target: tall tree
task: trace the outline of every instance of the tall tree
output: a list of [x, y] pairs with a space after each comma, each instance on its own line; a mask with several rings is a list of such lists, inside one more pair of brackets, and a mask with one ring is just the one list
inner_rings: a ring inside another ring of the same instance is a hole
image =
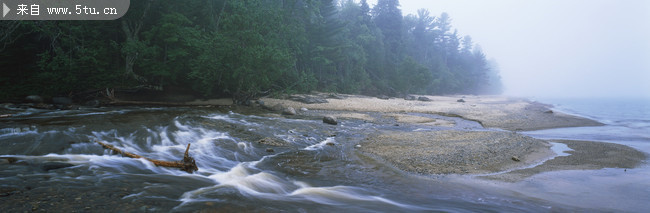
[[[133, 11], [121, 19], [121, 26], [125, 36], [126, 40], [123, 47], [124, 57], [125, 62], [124, 73], [125, 77], [137, 80], [137, 81], [143, 83], [147, 81], [144, 78], [134, 72], [133, 68], [140, 54], [139, 50], [143, 47], [142, 41], [140, 41], [140, 34], [145, 24], [145, 19], [147, 16], [154, 0], [147, 0], [145, 1], [135, 1], [140, 4], [131, 4], [131, 7], [135, 7], [129, 11]], [[143, 8], [137, 8], [137, 6], [141, 6]]]
[[378, 0], [377, 5], [373, 9], [374, 21], [379, 28], [382, 32], [384, 36], [384, 43], [389, 51], [393, 53], [397, 53], [401, 44], [402, 32], [402, 21], [403, 17], [400, 9], [399, 8], [400, 5], [398, 0]]

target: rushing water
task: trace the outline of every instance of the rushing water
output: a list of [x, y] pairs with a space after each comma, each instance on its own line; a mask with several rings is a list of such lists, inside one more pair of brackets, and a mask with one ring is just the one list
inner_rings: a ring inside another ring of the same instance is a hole
[[[355, 147], [365, 136], [384, 130], [418, 131], [450, 128], [410, 125], [395, 126], [393, 121], [387, 120], [377, 123], [369, 123], [357, 120], [343, 120], [336, 126], [324, 124], [316, 117], [281, 117], [255, 113], [239, 113], [213, 108], [127, 108], [84, 109], [72, 111], [44, 111], [40, 110], [10, 111], [15, 116], [3, 119], [0, 125], [0, 157], [5, 159], [0, 165], [0, 203], [9, 210], [37, 210], [62, 211], [66, 210], [133, 211], [188, 211], [205, 210], [228, 211], [255, 211], [330, 212], [334, 211], [361, 212], [373, 211], [390, 212], [444, 211], [455, 212], [495, 211], [500, 212], [539, 212], [594, 209], [601, 208], [554, 199], [552, 195], [557, 192], [563, 197], [570, 197], [579, 191], [561, 192], [562, 186], [537, 178], [513, 184], [485, 181], [465, 176], [441, 176], [423, 177], [406, 174], [357, 152]], [[175, 161], [181, 159], [187, 145], [191, 143], [190, 155], [196, 159], [199, 171], [191, 174], [172, 168], [158, 167], [143, 159], [135, 159], [114, 155], [97, 144], [95, 140], [106, 142], [120, 149], [153, 159]], [[456, 121], [456, 128], [486, 131], [474, 122], [455, 118], [446, 118]], [[577, 182], [571, 172], [560, 172], [548, 177], [558, 179], [564, 186]], [[267, 146], [256, 142], [265, 137], [280, 138], [287, 142], [284, 146]], [[560, 134], [531, 132], [530, 135], [562, 138]], [[640, 176], [649, 174], [647, 168], [628, 172]], [[633, 190], [631, 196], [650, 195], [649, 191]], [[636, 204], [633, 208], [615, 207], [610, 208], [635, 211], [644, 204]], [[643, 133], [638, 143], [648, 143]], [[595, 177], [610, 170], [595, 171]], [[589, 183], [595, 185], [605, 180], [598, 179]], [[596, 200], [606, 195], [589, 195]], [[18, 159], [9, 164], [7, 159]]]

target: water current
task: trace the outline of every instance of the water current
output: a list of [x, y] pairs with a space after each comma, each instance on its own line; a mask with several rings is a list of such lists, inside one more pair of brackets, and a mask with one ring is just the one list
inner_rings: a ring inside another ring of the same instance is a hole
[[[455, 118], [444, 118], [456, 122], [456, 127], [440, 127], [409, 125], [396, 126], [393, 120], [371, 123], [353, 119], [341, 119], [338, 126], [324, 124], [319, 117], [294, 116], [286, 117], [260, 112], [245, 112], [223, 108], [165, 108], [107, 107], [107, 108], [60, 111], [34, 110], [4, 111], [15, 115], [0, 122], [0, 201], [4, 209], [11, 211], [35, 210], [56, 211], [191, 211], [206, 210], [222, 211], [357, 212], [528, 212], [571, 211], [601, 208], [589, 206], [589, 202], [575, 205], [551, 197], [559, 185], [538, 178], [515, 184], [508, 184], [457, 175], [435, 176], [421, 176], [404, 173], [382, 162], [357, 151], [355, 147], [366, 136], [387, 130], [416, 131], [457, 128], [473, 131], [502, 131], [495, 129], [484, 129], [476, 122]], [[158, 167], [146, 160], [123, 157], [101, 147], [96, 140], [105, 142], [125, 151], [153, 159], [173, 161], [181, 160], [187, 144], [191, 143], [190, 155], [195, 158], [199, 170], [192, 175], [174, 168]], [[576, 181], [570, 171], [547, 177], [556, 178], [566, 185]], [[282, 139], [285, 143], [280, 146], [260, 145], [259, 140], [267, 137]], [[644, 196], [650, 194], [647, 190], [632, 190], [632, 196]], [[634, 208], [612, 207], [618, 209], [634, 211], [644, 206], [635, 204]], [[628, 172], [647, 176], [648, 169]], [[605, 170], [596, 172], [610, 174]], [[591, 184], [599, 184], [600, 179]]]

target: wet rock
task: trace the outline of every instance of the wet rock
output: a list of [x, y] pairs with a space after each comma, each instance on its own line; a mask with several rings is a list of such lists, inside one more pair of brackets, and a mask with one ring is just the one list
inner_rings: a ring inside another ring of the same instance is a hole
[[271, 153], [274, 152], [274, 149], [270, 148], [267, 148], [266, 151], [267, 152]]
[[384, 100], [389, 100], [390, 98], [390, 97], [385, 95], [381, 95], [376, 98]]
[[43, 102], [43, 98], [37, 95], [30, 95], [26, 97], [25, 97], [24, 101], [28, 103], [41, 103]]
[[13, 106], [15, 105], [11, 103], [4, 103], [0, 104], [1, 109], [2, 108], [9, 109], [14, 108]]
[[417, 98], [417, 97], [412, 95], [408, 95], [404, 97], [404, 100], [416, 100]]
[[339, 95], [334, 94], [330, 94], [326, 97], [329, 98], [334, 99], [338, 99], [340, 100], [345, 99], [345, 98]]
[[36, 104], [30, 107], [33, 107], [31, 108], [42, 109], [55, 109], [57, 108], [53, 105], [51, 104], [40, 103]]
[[332, 116], [326, 116], [323, 118], [323, 122], [327, 124], [336, 125], [338, 124], [338, 122], [336, 118]]
[[280, 139], [268, 137], [267, 137], [258, 141], [258, 143], [271, 146], [284, 146], [288, 143], [285, 141]]
[[430, 98], [422, 96], [421, 96], [417, 98], [419, 99], [417, 100], [422, 101], [426, 101], [427, 102], [432, 101]]
[[551, 110], [546, 110], [548, 111], [544, 111], [544, 113], [549, 114], [555, 113]]
[[45, 162], [41, 167], [44, 171], [48, 171], [58, 169], [70, 167], [75, 166], [72, 164], [60, 162]]
[[67, 97], [53, 97], [52, 99], [52, 103], [55, 105], [62, 105], [66, 106], [74, 104], [73, 103], [72, 99], [71, 99]]
[[282, 113], [284, 115], [295, 115], [297, 114], [295, 109], [293, 107], [289, 107], [285, 109], [284, 109]]
[[78, 110], [79, 108], [79, 106], [73, 105], [53, 105], [54, 109], [65, 110]]
[[328, 142], [324, 145], [333, 146], [337, 145], [333, 142]]
[[520, 161], [519, 157], [515, 156], [513, 156], [510, 158], [514, 161], [519, 162]]
[[35, 104], [31, 103], [26, 103], [28, 104], [21, 104], [17, 105], [16, 109], [17, 108], [20, 109], [28, 109], [34, 107]]
[[299, 109], [301, 110], [299, 111], [303, 112], [307, 112], [309, 110], [307, 108], [303, 107]]
[[0, 164], [7, 163], [11, 164], [17, 162], [18, 160], [17, 158], [11, 157], [2, 157], [0, 161], [1, 163]]
[[462, 103], [466, 102], [465, 101], [464, 99], [458, 99], [457, 102]]
[[1, 187], [0, 190], [0, 197], [5, 197], [10, 196], [14, 194], [18, 193], [21, 191], [17, 188], [11, 187]]
[[306, 95], [293, 95], [288, 98], [291, 100], [296, 101], [307, 104], [328, 103], [328, 101], [324, 99], [317, 97]]
[[85, 101], [84, 106], [89, 107], [93, 107], [95, 108], [100, 107], [101, 103], [99, 100], [91, 100], [86, 102]]

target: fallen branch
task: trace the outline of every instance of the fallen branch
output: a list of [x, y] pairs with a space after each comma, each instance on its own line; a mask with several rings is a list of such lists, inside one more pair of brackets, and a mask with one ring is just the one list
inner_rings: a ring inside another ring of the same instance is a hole
[[189, 149], [191, 144], [188, 144], [182, 161], [165, 161], [152, 159], [148, 158], [132, 153], [126, 152], [116, 148], [112, 145], [101, 142], [99, 141], [95, 141], [99, 144], [106, 149], [109, 149], [117, 153], [127, 157], [134, 158], [142, 158], [147, 160], [151, 162], [156, 166], [171, 167], [179, 168], [183, 171], [185, 171], [189, 173], [193, 173], [194, 171], [198, 171], [198, 167], [196, 165], [194, 158], [189, 156]]

